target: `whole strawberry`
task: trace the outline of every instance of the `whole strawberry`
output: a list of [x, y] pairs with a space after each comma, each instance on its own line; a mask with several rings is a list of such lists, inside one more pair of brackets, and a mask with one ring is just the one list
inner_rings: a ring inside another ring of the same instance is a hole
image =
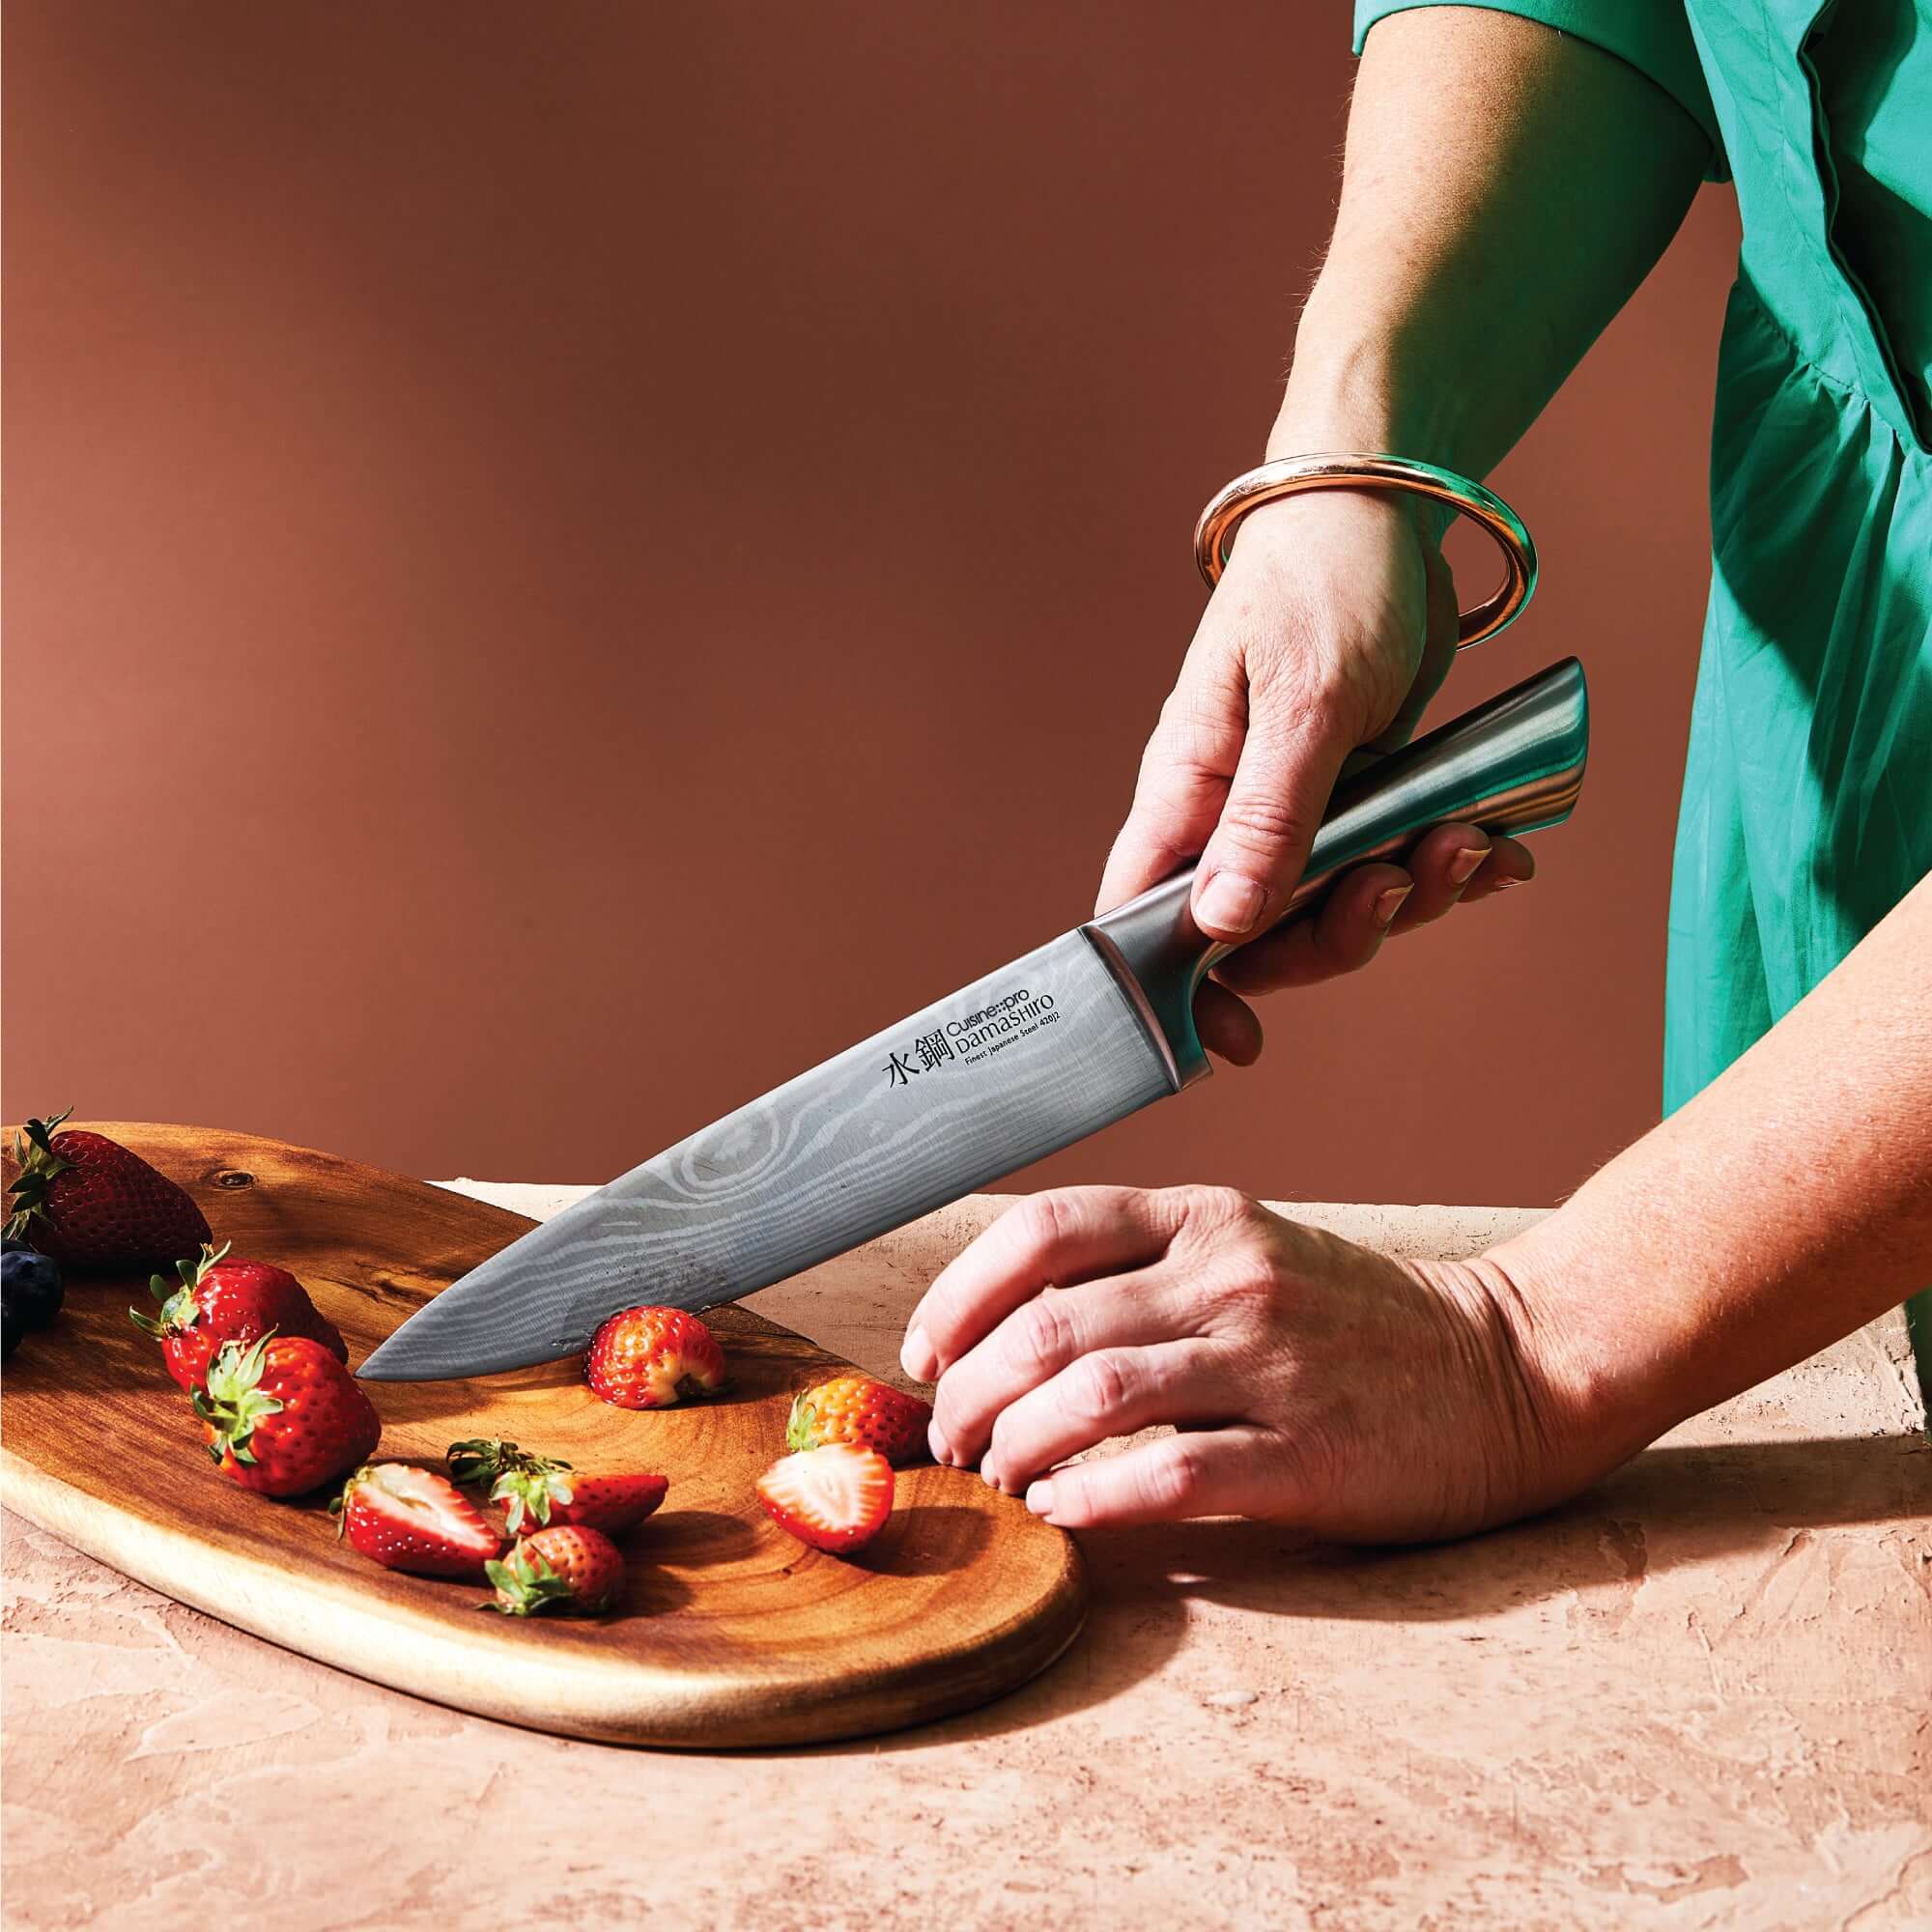
[[265, 1336], [249, 1346], [227, 1341], [207, 1370], [205, 1385], [192, 1391], [195, 1408], [203, 1419], [210, 1455], [225, 1474], [245, 1488], [275, 1497], [304, 1494], [364, 1462], [377, 1446], [382, 1424], [372, 1404], [340, 1361], [323, 1345], [307, 1337]]
[[608, 1319], [594, 1334], [584, 1364], [586, 1381], [601, 1400], [623, 1408], [643, 1409], [673, 1406], [689, 1393], [710, 1393], [723, 1386], [726, 1376], [723, 1352], [708, 1327], [691, 1313], [668, 1307], [641, 1306], [623, 1310]]
[[623, 1557], [606, 1534], [580, 1525], [545, 1528], [519, 1542], [507, 1557], [485, 1565], [486, 1575], [496, 1590], [494, 1605], [507, 1615], [527, 1616], [547, 1610], [587, 1614], [602, 1612], [615, 1602], [623, 1584]]
[[7, 1191], [13, 1197], [6, 1234], [30, 1240], [38, 1250], [65, 1266], [86, 1268], [136, 1264], [159, 1264], [200, 1248], [212, 1239], [206, 1217], [185, 1191], [122, 1145], [88, 1129], [58, 1130], [67, 1113], [44, 1120], [30, 1120], [15, 1138], [14, 1152], [22, 1170]]
[[504, 1539], [496, 1526], [448, 1479], [432, 1471], [401, 1463], [374, 1463], [357, 1468], [330, 1509], [338, 1515], [338, 1531], [358, 1552], [386, 1568], [433, 1577], [481, 1577], [485, 1564], [500, 1553]]
[[490, 1483], [489, 1498], [504, 1506], [505, 1526], [511, 1535], [533, 1532], [548, 1525], [578, 1524], [615, 1536], [656, 1511], [668, 1492], [668, 1479], [660, 1474], [581, 1475], [568, 1463], [521, 1450], [515, 1442], [484, 1438], [452, 1443], [447, 1452], [452, 1477], [459, 1483]]
[[925, 1452], [927, 1428], [933, 1415], [930, 1404], [866, 1376], [855, 1372], [822, 1381], [797, 1396], [788, 1420], [786, 1444], [793, 1452], [812, 1449], [831, 1443], [851, 1443], [876, 1450], [897, 1468]]
[[185, 1390], [201, 1385], [208, 1366], [225, 1341], [250, 1343], [272, 1331], [284, 1336], [303, 1335], [321, 1344], [340, 1361], [347, 1362], [347, 1348], [338, 1330], [317, 1309], [296, 1276], [271, 1264], [229, 1256], [228, 1243], [217, 1250], [205, 1245], [198, 1260], [176, 1263], [180, 1285], [171, 1285], [163, 1275], [151, 1276], [151, 1293], [160, 1305], [158, 1319], [133, 1307], [128, 1311], [134, 1323], [160, 1341], [167, 1373]]

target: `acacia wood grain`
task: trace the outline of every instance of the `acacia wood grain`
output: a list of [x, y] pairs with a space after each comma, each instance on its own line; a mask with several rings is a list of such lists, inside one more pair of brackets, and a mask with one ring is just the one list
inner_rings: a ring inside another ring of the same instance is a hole
[[[1070, 1644], [1085, 1613], [1085, 1584], [1071, 1541], [964, 1471], [927, 1466], [899, 1471], [894, 1519], [874, 1542], [846, 1561], [809, 1550], [767, 1521], [752, 1493], [755, 1474], [780, 1453], [791, 1395], [841, 1364], [806, 1339], [735, 1306], [710, 1312], [734, 1378], [723, 1398], [665, 1411], [633, 1413], [604, 1406], [582, 1385], [576, 1360], [469, 1381], [367, 1385], [384, 1422], [379, 1456], [440, 1464], [451, 1439], [497, 1435], [567, 1459], [585, 1471], [652, 1468], [671, 1478], [667, 1505], [626, 1538], [627, 1598], [603, 1620], [510, 1619], [477, 1612], [484, 1587], [383, 1572], [337, 1541], [324, 1495], [288, 1505], [246, 1493], [215, 1472], [190, 1407], [125, 1311], [147, 1298], [145, 1274], [74, 1277], [57, 1327], [27, 1339], [5, 1369], [0, 1501], [141, 1581], [261, 1636], [396, 1689], [519, 1724], [613, 1742], [702, 1748], [824, 1741], [876, 1733], [973, 1707], [1035, 1676]], [[235, 1252], [288, 1265], [346, 1337], [353, 1366], [435, 1292], [533, 1225], [523, 1217], [385, 1171], [257, 1136], [203, 1128], [99, 1123], [189, 1189]]]

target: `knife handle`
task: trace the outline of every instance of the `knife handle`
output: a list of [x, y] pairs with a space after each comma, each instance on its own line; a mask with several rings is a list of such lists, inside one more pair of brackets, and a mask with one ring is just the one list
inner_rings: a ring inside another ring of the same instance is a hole
[[[1474, 823], [1490, 833], [1519, 834], [1554, 826], [1568, 817], [1581, 789], [1588, 746], [1587, 692], [1581, 664], [1571, 656], [1337, 784], [1312, 847], [1308, 866], [1276, 924], [1306, 914], [1339, 871], [1371, 860], [1398, 860], [1422, 833], [1445, 820]], [[1202, 980], [1234, 947], [1205, 936], [1194, 923], [1190, 902], [1195, 868], [1191, 867], [1081, 928], [1110, 965], [1167, 1059], [1177, 1090], [1208, 1074], [1208, 1065], [1195, 1029], [1192, 1000]]]

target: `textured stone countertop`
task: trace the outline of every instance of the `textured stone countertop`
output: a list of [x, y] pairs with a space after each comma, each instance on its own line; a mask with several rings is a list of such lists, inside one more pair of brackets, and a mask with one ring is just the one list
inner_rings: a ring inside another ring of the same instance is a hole
[[[140, 1931], [242, 1921], [300, 1932], [651, 1922], [758, 1931], [1036, 1926], [1342, 1928], [1924, 1927], [1932, 1918], [1932, 1465], [1896, 1318], [1678, 1431], [1577, 1503], [1536, 1522], [1440, 1548], [1387, 1552], [1303, 1551], [1278, 1530], [1229, 1520], [1084, 1537], [1094, 1614], [1075, 1649], [1040, 1680], [979, 1713], [878, 1741], [819, 1750], [679, 1757], [553, 1739], [422, 1703], [280, 1651], [133, 1584], [15, 1519], [5, 1520], [4, 1925]], [[997, 1210], [982, 1197], [754, 1298], [759, 1310], [895, 1380], [901, 1321], [935, 1267]], [[1296, 1207], [1290, 1211], [1398, 1253], [1467, 1254], [1528, 1218], [1507, 1210]], [[541, 1215], [582, 1190], [461, 1184], [468, 1191]]]

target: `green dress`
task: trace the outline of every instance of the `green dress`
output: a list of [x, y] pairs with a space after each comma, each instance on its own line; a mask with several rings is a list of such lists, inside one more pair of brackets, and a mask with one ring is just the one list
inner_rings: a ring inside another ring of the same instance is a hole
[[[1932, 867], [1932, 0], [1476, 0], [1574, 34], [1627, 61], [1672, 96], [1710, 136], [1713, 179], [1734, 179], [1745, 238], [1722, 333], [1712, 459], [1713, 572], [1677, 838], [1669, 928], [1663, 1100], [1673, 1110], [1713, 1079], [1832, 970]], [[1932, 1292], [1908, 1303], [1921, 1382], [1932, 1398]], [[1380, 16], [1433, 0], [1360, 0], [1355, 44]]]

